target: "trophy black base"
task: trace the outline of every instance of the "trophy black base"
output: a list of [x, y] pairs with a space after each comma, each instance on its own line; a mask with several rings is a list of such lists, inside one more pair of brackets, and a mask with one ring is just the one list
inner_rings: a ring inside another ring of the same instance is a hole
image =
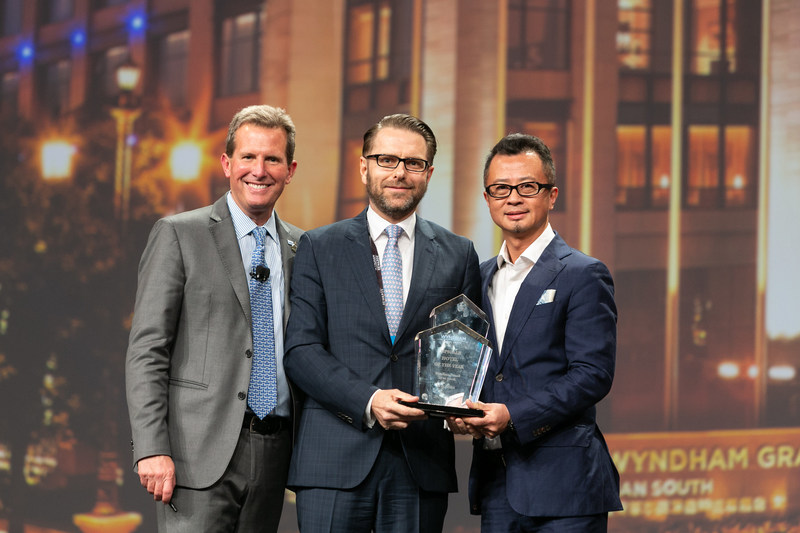
[[406, 406], [423, 410], [428, 416], [436, 418], [445, 418], [450, 416], [459, 417], [483, 417], [484, 413], [482, 410], [451, 406], [430, 404], [418, 402], [408, 402], [400, 400], [399, 403]]

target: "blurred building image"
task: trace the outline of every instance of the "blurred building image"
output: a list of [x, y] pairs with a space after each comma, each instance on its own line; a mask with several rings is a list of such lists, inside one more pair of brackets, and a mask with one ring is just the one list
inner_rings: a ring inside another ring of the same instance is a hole
[[[35, 400], [0, 425], [0, 531], [23, 531], [21, 524], [75, 532], [78, 521], [56, 522], [105, 501], [114, 512], [137, 511], [152, 519], [150, 503], [129, 468], [122, 365], [135, 287], [135, 268], [149, 228], [158, 216], [211, 203], [228, 188], [217, 164], [229, 118], [246, 104], [265, 103], [286, 108], [297, 125], [297, 174], [276, 207], [284, 219], [308, 229], [358, 214], [367, 203], [358, 171], [363, 132], [383, 115], [409, 111], [429, 123], [440, 141], [433, 175], [420, 214], [474, 240], [481, 260], [495, 255], [500, 244], [482, 198], [484, 157], [506, 132], [521, 131], [539, 136], [553, 149], [560, 195], [550, 221], [571, 245], [605, 261], [614, 275], [620, 317], [616, 377], [612, 393], [600, 406], [604, 433], [695, 432], [800, 426], [800, 286], [794, 274], [800, 255], [795, 207], [800, 199], [800, 47], [800, 3], [785, 0], [0, 0], [0, 125], [3, 131], [2, 224], [19, 238], [4, 237], [0, 265], [0, 401], [25, 388]], [[93, 214], [114, 253], [98, 244], [68, 269], [76, 287], [50, 319], [63, 331], [59, 345], [39, 337], [34, 358], [26, 338], [37, 333], [18, 321], [36, 315], [33, 275], [22, 256], [64, 263], [49, 235], [33, 222], [20, 222], [36, 208], [20, 198], [46, 198], [44, 218], [84, 193]], [[65, 401], [70, 437], [46, 431], [49, 390], [41, 377], [51, 375], [76, 389], [85, 362], [69, 354], [99, 341], [73, 324], [93, 321], [92, 315], [61, 324], [77, 306], [99, 308], [110, 317], [103, 349], [87, 361], [93, 376], [108, 380], [105, 411]], [[73, 487], [86, 495], [42, 520], [24, 499], [59, 494]], [[452, 496], [447, 525], [478, 528], [473, 518], [455, 516], [466, 507], [464, 492]], [[63, 452], [37, 453], [44, 441], [56, 446], [74, 440], [71, 470], [64, 470]], [[109, 446], [86, 425], [116, 420]], [[467, 477], [469, 443], [460, 441], [461, 481]], [[40, 479], [20, 474], [38, 461], [45, 463]], [[796, 487], [783, 511], [799, 512], [800, 496]], [[81, 289], [98, 286], [100, 279], [114, 289], [108, 294]], [[798, 463], [778, 475], [797, 476]], [[62, 479], [48, 488], [48, 475]]]

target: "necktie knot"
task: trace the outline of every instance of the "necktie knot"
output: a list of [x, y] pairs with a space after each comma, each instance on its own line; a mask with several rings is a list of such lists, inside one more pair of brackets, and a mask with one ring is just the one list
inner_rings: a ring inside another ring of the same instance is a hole
[[390, 225], [386, 227], [385, 231], [387, 234], [389, 239], [389, 243], [396, 243], [399, 237], [403, 232], [403, 228], [398, 225]]
[[266, 234], [267, 232], [265, 227], [257, 227], [252, 230], [252, 234], [253, 234], [256, 240], [257, 247], [265, 247]]

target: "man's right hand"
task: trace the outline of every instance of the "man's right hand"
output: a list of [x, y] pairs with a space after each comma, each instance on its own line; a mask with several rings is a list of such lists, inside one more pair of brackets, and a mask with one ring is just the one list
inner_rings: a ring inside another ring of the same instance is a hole
[[409, 422], [416, 420], [423, 420], [428, 417], [425, 412], [419, 409], [408, 407], [399, 403], [400, 400], [411, 402], [417, 402], [419, 398], [397, 389], [380, 390], [374, 394], [371, 407], [373, 415], [383, 428], [388, 429], [403, 429], [407, 427]]
[[141, 485], [146, 488], [149, 493], [153, 494], [154, 500], [169, 503], [171, 499], [176, 482], [175, 477], [175, 469], [173, 461], [170, 456], [161, 455], [140, 459], [138, 462], [138, 472]]

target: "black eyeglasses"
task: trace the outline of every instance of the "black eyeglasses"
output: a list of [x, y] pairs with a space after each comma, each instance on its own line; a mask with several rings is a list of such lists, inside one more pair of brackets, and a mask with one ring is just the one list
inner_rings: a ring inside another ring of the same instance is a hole
[[383, 154], [375, 154], [371, 155], [365, 156], [366, 159], [374, 159], [379, 167], [394, 169], [402, 162], [403, 162], [405, 169], [410, 172], [422, 172], [428, 169], [429, 164], [427, 160], [416, 158], [401, 158], [393, 155]]
[[532, 182], [523, 182], [516, 185], [502, 184], [496, 184], [490, 185], [485, 188], [486, 193], [491, 197], [500, 199], [509, 197], [514, 189], [521, 197], [535, 197], [543, 189], [549, 190], [553, 188], [554, 184], [531, 181]]

